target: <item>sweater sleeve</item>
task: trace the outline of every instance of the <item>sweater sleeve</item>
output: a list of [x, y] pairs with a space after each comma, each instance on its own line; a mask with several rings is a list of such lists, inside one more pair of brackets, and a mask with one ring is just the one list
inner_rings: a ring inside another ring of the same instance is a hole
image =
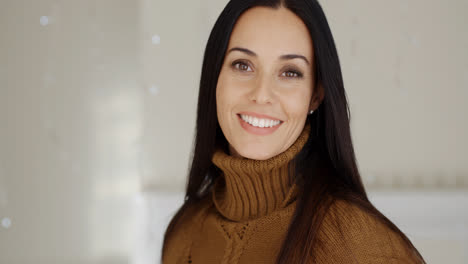
[[361, 264], [386, 264], [390, 263], [399, 264], [417, 264], [421, 263], [405, 244], [403, 238], [380, 221], [356, 205], [340, 200], [336, 200], [325, 217], [320, 230], [318, 238], [319, 239], [316, 254], [317, 259], [316, 263], [325, 263], [348, 264], [352, 263]]

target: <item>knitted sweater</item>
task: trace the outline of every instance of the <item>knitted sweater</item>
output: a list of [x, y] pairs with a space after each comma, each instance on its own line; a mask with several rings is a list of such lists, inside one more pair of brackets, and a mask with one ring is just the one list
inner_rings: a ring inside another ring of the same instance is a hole
[[[256, 160], [231, 156], [219, 149], [215, 151], [211, 161], [224, 172], [216, 180], [211, 190], [211, 195], [207, 196], [196, 205], [185, 212], [187, 216], [183, 222], [175, 228], [173, 235], [168, 239], [163, 256], [163, 264], [183, 264], [187, 263], [200, 264], [243, 264], [250, 263], [259, 264], [263, 263], [273, 264], [279, 252], [293, 215], [296, 203], [297, 187], [288, 172], [288, 165], [296, 154], [301, 150], [308, 138], [310, 127], [307, 122], [304, 129], [296, 141], [285, 151], [267, 160]], [[388, 228], [354, 205], [341, 200], [335, 200], [325, 217], [318, 236], [324, 241], [316, 252], [317, 263], [373, 263], [417, 263], [405, 249], [402, 239]], [[341, 225], [341, 229], [335, 224], [338, 220]]]

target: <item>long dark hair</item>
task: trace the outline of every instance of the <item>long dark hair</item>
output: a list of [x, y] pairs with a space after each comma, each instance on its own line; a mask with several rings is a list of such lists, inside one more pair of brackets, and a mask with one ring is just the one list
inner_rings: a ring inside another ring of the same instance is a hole
[[277, 9], [281, 7], [287, 8], [301, 18], [307, 27], [313, 41], [315, 81], [315, 87], [320, 83], [324, 90], [324, 98], [319, 107], [307, 119], [311, 126], [309, 138], [300, 153], [294, 158], [296, 182], [299, 186], [298, 201], [285, 241], [277, 257], [277, 263], [302, 263], [314, 256], [313, 251], [317, 243], [317, 234], [324, 216], [334, 199], [343, 199], [358, 206], [375, 217], [402, 237], [410, 250], [424, 263], [423, 258], [404, 233], [372, 205], [367, 196], [357, 165], [350, 130], [350, 112], [344, 88], [339, 60], [333, 37], [323, 10], [317, 0], [230, 0], [215, 23], [208, 40], [204, 55], [201, 76], [197, 110], [196, 132], [184, 202], [170, 222], [165, 233], [162, 256], [169, 237], [188, 210], [208, 195], [214, 181], [219, 175], [219, 171], [211, 161], [215, 148], [219, 146], [227, 150], [227, 142], [217, 120], [216, 89], [218, 78], [232, 31], [236, 21], [243, 12], [254, 6], [262, 6]]

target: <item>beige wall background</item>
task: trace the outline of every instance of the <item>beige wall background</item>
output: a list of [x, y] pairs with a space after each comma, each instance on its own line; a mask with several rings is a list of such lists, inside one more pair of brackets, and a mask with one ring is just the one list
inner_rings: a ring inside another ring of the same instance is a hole
[[[194, 133], [199, 79], [205, 45], [214, 22], [227, 2], [217, 0], [166, 1], [154, 0], [122, 1], [0, 0], [0, 263], [157, 263], [162, 232], [170, 216], [182, 200]], [[468, 91], [468, 2], [463, 0], [439, 1], [321, 0], [335, 38], [351, 110], [351, 123], [356, 153], [364, 181], [375, 203], [406, 232], [430, 263], [466, 263], [468, 246], [468, 125], [466, 120]]]

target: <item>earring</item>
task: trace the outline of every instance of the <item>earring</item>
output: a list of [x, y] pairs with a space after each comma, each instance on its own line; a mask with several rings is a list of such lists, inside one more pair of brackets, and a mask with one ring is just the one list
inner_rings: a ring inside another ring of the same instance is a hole
[[315, 111], [313, 110], [312, 110], [308, 113], [311, 114]]

